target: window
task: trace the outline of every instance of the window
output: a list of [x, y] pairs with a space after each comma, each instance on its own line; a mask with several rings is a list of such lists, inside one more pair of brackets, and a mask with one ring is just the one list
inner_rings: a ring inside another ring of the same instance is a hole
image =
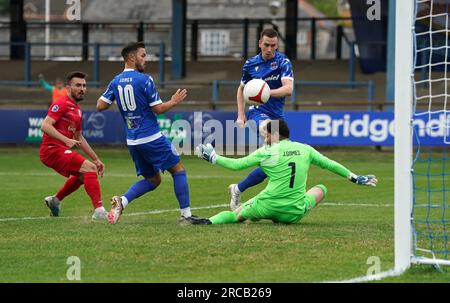
[[212, 56], [224, 56], [229, 54], [230, 40], [230, 35], [229, 31], [225, 30], [201, 30], [201, 46], [200, 51], [201, 55]]

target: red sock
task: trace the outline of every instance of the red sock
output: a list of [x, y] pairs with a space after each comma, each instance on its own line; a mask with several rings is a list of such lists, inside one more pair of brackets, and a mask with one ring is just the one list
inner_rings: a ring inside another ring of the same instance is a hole
[[56, 196], [59, 201], [61, 201], [66, 197], [78, 189], [83, 183], [77, 176], [70, 176], [63, 186], [58, 192]]
[[97, 174], [94, 172], [89, 172], [84, 174], [84, 186], [87, 193], [91, 199], [93, 205], [95, 209], [102, 206], [100, 187], [98, 180]]

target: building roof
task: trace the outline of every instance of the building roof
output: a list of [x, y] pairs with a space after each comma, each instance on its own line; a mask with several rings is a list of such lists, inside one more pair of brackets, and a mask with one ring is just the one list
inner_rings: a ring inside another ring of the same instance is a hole
[[[123, 1], [111, 0], [89, 0], [87, 7], [83, 10], [82, 17], [84, 21], [138, 21], [171, 22], [172, 1], [146, 0]], [[266, 0], [188, 0], [187, 19], [241, 19], [245, 18], [258, 19], [283, 18], [285, 14], [285, 0], [280, 0], [281, 5], [279, 10], [274, 16], [270, 10], [270, 1]], [[319, 11], [306, 0], [299, 0], [299, 17], [325, 17], [325, 15]], [[317, 26], [323, 27], [334, 26], [334, 22], [330, 21], [320, 21]]]

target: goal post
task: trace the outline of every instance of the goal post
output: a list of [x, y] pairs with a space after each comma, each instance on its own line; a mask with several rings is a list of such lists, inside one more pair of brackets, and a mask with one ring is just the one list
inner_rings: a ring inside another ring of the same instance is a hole
[[395, 45], [395, 100], [394, 113], [395, 117], [394, 166], [394, 194], [395, 204], [394, 208], [395, 226], [395, 270], [400, 271], [406, 270], [411, 265], [412, 241], [411, 213], [412, 207], [412, 175], [411, 171], [412, 167], [412, 118], [413, 84], [413, 38], [414, 12], [414, 0], [404, 0], [402, 1], [396, 1], [396, 16], [395, 20], [396, 24]]
[[394, 174], [395, 220], [395, 271], [402, 272], [414, 264], [450, 265], [449, 241], [450, 221], [450, 206], [447, 201], [450, 197], [450, 171], [450, 157], [446, 154], [450, 143], [450, 111], [447, 107], [449, 94], [448, 87], [450, 81], [447, 77], [447, 65], [450, 65], [449, 42], [449, 24], [450, 2], [442, 0], [396, 0], [395, 76], [395, 170]]

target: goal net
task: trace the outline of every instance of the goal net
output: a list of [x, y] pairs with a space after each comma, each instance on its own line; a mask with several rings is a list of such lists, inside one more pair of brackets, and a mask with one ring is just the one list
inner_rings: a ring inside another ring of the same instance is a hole
[[432, 263], [441, 260], [449, 260], [450, 202], [450, 160], [447, 150], [450, 143], [449, 129], [450, 123], [450, 109], [447, 104], [449, 98], [447, 71], [450, 63], [448, 54], [449, 44], [449, 9], [450, 2], [446, 0], [416, 0], [414, 11], [415, 16], [414, 37], [414, 78], [413, 95], [414, 99], [413, 110], [413, 139], [415, 156], [413, 163], [413, 197], [412, 212], [413, 250], [414, 260], [419, 262], [428, 260]]
[[[450, 155], [448, 151], [450, 144], [450, 110], [447, 71], [449, 67], [449, 24], [450, 0], [409, 0], [396, 2], [410, 2], [412, 16], [411, 23], [408, 28], [411, 41], [406, 38], [396, 37], [397, 58], [396, 69], [407, 69], [397, 73], [396, 88], [402, 91], [409, 81], [410, 95], [396, 95], [396, 103], [401, 102], [396, 109], [396, 123], [405, 124], [398, 127], [399, 132], [396, 136], [411, 136], [410, 143], [407, 138], [403, 143], [409, 150], [404, 156], [410, 154], [409, 165], [410, 171], [404, 188], [396, 187], [396, 211], [406, 211], [409, 215], [409, 228], [402, 225], [408, 224], [404, 215], [405, 220], [396, 222], [397, 240], [406, 244], [401, 249], [396, 242], [396, 267], [399, 258], [404, 258], [403, 265], [407, 267], [412, 263], [443, 265], [450, 265], [449, 251], [450, 223]], [[401, 59], [401, 49], [407, 45], [398, 44], [402, 41], [411, 42], [412, 62], [408, 65], [402, 65], [401, 60], [407, 64], [410, 57]], [[409, 201], [408, 210], [404, 204], [408, 201], [398, 202], [403, 190]], [[398, 240], [405, 231], [411, 235], [406, 239]], [[399, 19], [399, 5], [397, 5], [397, 23], [405, 22]], [[403, 117], [402, 106], [407, 108], [406, 112], [409, 117]], [[396, 149], [400, 147], [401, 138], [396, 139]], [[404, 100], [412, 100], [410, 110]], [[409, 128], [409, 133], [400, 131]], [[397, 36], [399, 33], [399, 24], [397, 24]], [[396, 219], [403, 215], [396, 214]]]

